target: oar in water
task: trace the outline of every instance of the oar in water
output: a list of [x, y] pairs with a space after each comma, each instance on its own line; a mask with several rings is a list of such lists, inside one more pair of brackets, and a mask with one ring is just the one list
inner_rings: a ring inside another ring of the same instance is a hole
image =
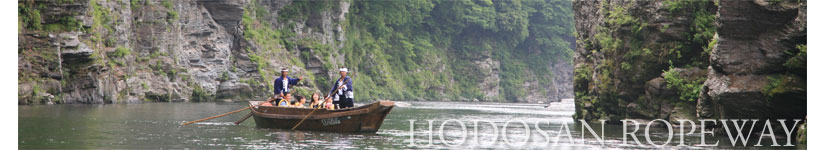
[[[201, 119], [188, 122], [181, 124], [184, 125], [188, 125], [190, 124], [199, 122], [213, 119], [225, 116], [231, 114], [235, 113], [248, 109], [252, 108], [252, 106], [250, 106], [237, 110], [233, 111], [219, 115], [214, 116]], [[242, 122], [251, 116], [251, 113], [251, 111], [248, 115], [244, 117], [245, 118], [234, 123], [238, 124], [241, 122]]]
[[246, 120], [252, 116], [252, 112], [249, 112], [248, 114], [243, 117], [241, 117], [243, 118], [237, 121], [233, 123], [236, 125], [238, 125]]
[[317, 110], [320, 108], [315, 108], [307, 115], [299, 122], [294, 126], [290, 129], [293, 130], [294, 130], [311, 115]]
[[181, 124], [183, 125], [187, 125], [199, 122], [213, 119], [225, 116], [231, 114], [243, 111], [247, 109], [249, 109], [252, 107], [247, 107], [237, 110], [226, 113], [219, 115], [214, 116], [201, 119], [188, 122]]
[[[252, 112], [249, 112], [248, 114], [243, 117], [241, 117], [243, 118], [237, 121], [233, 123], [236, 125], [238, 125], [246, 120], [252, 116]], [[265, 103], [269, 102], [268, 101], [268, 100], [264, 102]], [[262, 102], [261, 104], [263, 104]]]

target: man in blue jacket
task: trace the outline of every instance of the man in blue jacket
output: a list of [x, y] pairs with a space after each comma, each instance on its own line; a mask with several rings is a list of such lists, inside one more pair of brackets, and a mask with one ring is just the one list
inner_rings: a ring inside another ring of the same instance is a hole
[[288, 70], [287, 68], [283, 68], [282, 70], [281, 68], [281, 76], [274, 81], [274, 94], [279, 96], [280, 98], [284, 98], [284, 96], [292, 91], [292, 86], [297, 84], [297, 83], [303, 79], [303, 75], [296, 79], [288, 77]]
[[333, 104], [341, 108], [349, 108], [354, 106], [353, 101], [353, 91], [352, 82], [351, 78], [347, 76], [348, 70], [347, 68], [339, 68], [339, 72], [341, 76], [337, 81], [333, 83], [333, 87], [330, 92], [331, 93], [335, 92], [333, 96], [331, 96], [333, 99]]

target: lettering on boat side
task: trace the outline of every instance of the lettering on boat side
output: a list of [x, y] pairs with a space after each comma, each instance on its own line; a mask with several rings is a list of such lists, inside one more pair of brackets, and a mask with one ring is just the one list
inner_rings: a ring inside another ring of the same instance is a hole
[[325, 126], [334, 125], [340, 124], [340, 120], [337, 119], [339, 118], [326, 118], [328, 119], [323, 119], [321, 120], [323, 125]]
[[347, 120], [351, 118], [350, 116], [346, 116], [342, 117], [335, 117], [331, 118], [321, 119], [322, 124], [325, 126], [327, 126], [341, 124], [341, 120]]

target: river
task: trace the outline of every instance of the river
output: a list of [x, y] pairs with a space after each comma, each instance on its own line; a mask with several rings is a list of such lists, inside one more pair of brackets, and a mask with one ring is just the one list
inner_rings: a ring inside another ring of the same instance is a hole
[[[743, 148], [731, 147], [727, 137], [707, 137], [706, 141], [719, 141], [720, 147], [699, 147], [699, 134], [689, 134], [685, 139], [684, 146], [678, 146], [679, 136], [674, 137], [668, 145], [661, 147], [647, 144], [643, 137], [639, 137], [643, 145], [630, 144], [622, 144], [622, 125], [606, 125], [604, 146], [585, 129], [585, 138], [581, 138], [583, 128], [570, 117], [574, 114], [573, 100], [566, 100], [552, 104], [546, 109], [544, 104], [457, 102], [409, 102], [410, 106], [394, 108], [376, 134], [352, 134], [294, 131], [275, 129], [262, 129], [254, 127], [254, 120], [250, 119], [238, 126], [232, 123], [243, 116], [245, 112], [186, 126], [180, 126], [183, 122], [224, 113], [244, 107], [245, 103], [228, 103], [222, 102], [200, 103], [155, 103], [133, 104], [81, 105], [24, 105], [18, 107], [18, 145], [20, 149], [156, 149], [160, 148], [183, 149], [336, 149], [399, 149], [414, 148], [437, 149], [463, 149], [470, 148], [489, 149], [512, 148], [539, 149], [555, 148], [564, 149], [608, 149], [621, 148], [644, 149], [672, 148], [685, 149], [722, 148]], [[652, 141], [657, 144], [666, 142], [667, 132], [665, 128], [651, 128]], [[447, 144], [459, 142], [460, 137], [465, 137], [464, 143], [454, 147], [446, 145], [440, 139], [438, 132], [442, 123], [450, 119], [456, 119], [446, 123], [443, 130]], [[569, 128], [574, 142], [570, 142], [565, 137], [555, 140], [563, 124]], [[415, 144], [410, 143], [410, 120], [414, 121]], [[429, 145], [429, 128], [427, 120], [433, 120], [433, 142]], [[501, 133], [503, 126], [509, 121], [506, 139]], [[527, 136], [520, 120], [526, 122], [531, 134]], [[478, 133], [474, 132], [473, 120], [480, 120]], [[597, 123], [589, 125], [600, 134], [601, 125]], [[484, 121], [492, 121], [500, 132], [494, 132], [493, 127]], [[774, 149], [779, 148], [797, 149], [805, 146], [797, 147], [761, 147]], [[520, 147], [510, 146], [519, 144], [525, 140], [529, 141]], [[465, 130], [461, 129], [459, 121], [465, 124]], [[784, 144], [785, 139], [779, 139], [780, 143]], [[540, 130], [536, 129], [536, 121]], [[762, 141], [771, 143], [767, 139]]]

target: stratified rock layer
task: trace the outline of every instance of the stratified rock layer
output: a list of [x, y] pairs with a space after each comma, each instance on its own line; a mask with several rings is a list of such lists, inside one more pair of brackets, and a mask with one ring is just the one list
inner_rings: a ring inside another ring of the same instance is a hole
[[[804, 118], [806, 113], [805, 73], [794, 73], [785, 63], [798, 52], [797, 45], [806, 45], [806, 4], [793, 2], [771, 2], [757, 1], [719, 1], [717, 42], [711, 54], [708, 79], [705, 83], [705, 89], [700, 98], [699, 116], [705, 118], [742, 119], [785, 118]], [[787, 91], [771, 96], [766, 95], [766, 88], [787, 88]], [[779, 87], [767, 87], [780, 82]]]

